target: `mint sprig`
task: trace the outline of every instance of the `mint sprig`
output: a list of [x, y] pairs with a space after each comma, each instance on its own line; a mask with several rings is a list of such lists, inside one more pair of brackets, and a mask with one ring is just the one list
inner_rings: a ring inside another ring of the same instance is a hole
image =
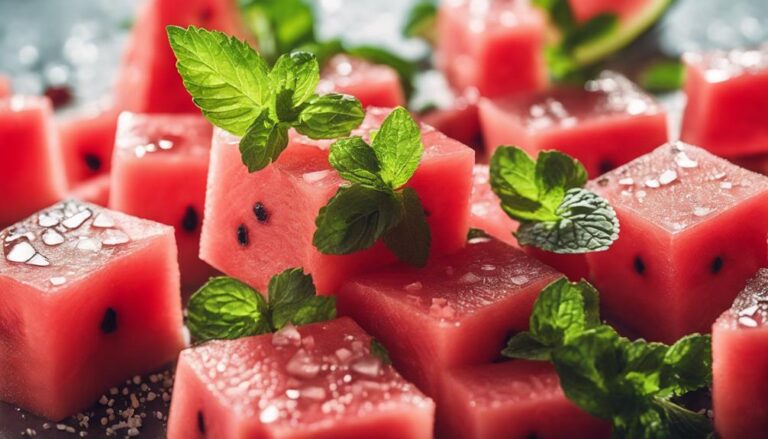
[[408, 13], [402, 31], [403, 36], [410, 38], [420, 38], [432, 44], [436, 43], [437, 39], [436, 20], [437, 22], [437, 5], [435, 0], [421, 0], [414, 4]]
[[515, 147], [500, 146], [495, 152], [490, 162], [490, 181], [492, 189], [500, 197], [502, 210], [509, 216], [521, 223], [515, 235], [521, 244], [534, 246], [553, 253], [571, 254], [606, 250], [618, 237], [619, 223], [614, 211], [607, 201], [582, 187], [587, 181], [586, 171], [578, 161], [558, 151], [542, 151], [535, 161], [522, 150]]
[[541, 291], [530, 319], [530, 330], [512, 336], [502, 353], [505, 357], [552, 361], [560, 379], [560, 383], [567, 397], [590, 414], [613, 422], [614, 437], [646, 439], [703, 438], [712, 432], [711, 422], [705, 415], [691, 411], [677, 404], [672, 398], [709, 386], [711, 382], [711, 340], [709, 336], [694, 334], [684, 337], [671, 346], [639, 340], [633, 341], [618, 335], [612, 327], [600, 323], [598, 293], [586, 282], [570, 283], [563, 279], [554, 282]]
[[213, 124], [241, 137], [240, 150], [243, 162], [251, 173], [262, 169], [277, 159], [288, 144], [288, 130], [293, 127], [300, 133], [315, 139], [331, 139], [346, 135], [363, 121], [364, 113], [361, 104], [355, 98], [334, 94], [320, 96], [315, 93], [319, 80], [320, 70], [316, 57], [311, 53], [297, 52], [281, 55], [270, 71], [265, 60], [246, 43], [216, 31], [210, 31], [192, 26], [186, 29], [174, 26], [167, 26], [168, 38], [177, 59], [177, 67], [187, 89], [205, 117]]
[[327, 254], [348, 254], [369, 248], [382, 237], [385, 245], [401, 260], [415, 266], [424, 266], [428, 257], [431, 240], [424, 210], [417, 193], [411, 188], [403, 188], [415, 172], [420, 162], [424, 147], [419, 126], [404, 108], [398, 107], [390, 113], [374, 136], [370, 145], [360, 137], [340, 139], [331, 146], [329, 162], [350, 185], [340, 187], [338, 191], [320, 211], [317, 218], [313, 244], [321, 252]]
[[639, 84], [645, 89], [652, 92], [668, 92], [681, 89], [684, 82], [685, 66], [678, 60], [663, 60], [654, 63], [645, 68], [639, 75]]
[[304, 274], [301, 269], [296, 268], [286, 270], [271, 279], [268, 286], [269, 302], [256, 290], [236, 279], [224, 276], [213, 278], [191, 296], [188, 307], [188, 327], [194, 339], [200, 342], [215, 339], [233, 339], [272, 332], [280, 329], [289, 323], [300, 325], [333, 319], [336, 314], [335, 297], [317, 296], [311, 276]]

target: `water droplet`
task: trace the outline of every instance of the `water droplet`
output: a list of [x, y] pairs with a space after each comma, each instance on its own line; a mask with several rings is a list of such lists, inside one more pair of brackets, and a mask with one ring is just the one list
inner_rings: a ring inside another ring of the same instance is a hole
[[41, 236], [43, 243], [49, 246], [56, 246], [62, 244], [65, 240], [64, 236], [55, 230], [53, 229], [47, 229]]
[[91, 217], [92, 213], [90, 209], [85, 209], [65, 219], [62, 223], [66, 228], [71, 229], [76, 229], [82, 225], [85, 221]]
[[725, 189], [732, 189], [733, 185], [731, 182], [721, 182], [720, 184], [720, 188]]
[[634, 182], [633, 178], [628, 178], [623, 178], [618, 181], [619, 184], [625, 186], [633, 186], [634, 184]]
[[335, 353], [337, 357], [342, 363], [346, 363], [353, 355], [353, 354], [349, 349], [343, 348], [339, 348]]
[[300, 393], [299, 390], [295, 389], [287, 389], [285, 393], [287, 398], [294, 400], [298, 399], [300, 397]]
[[675, 181], [678, 177], [678, 175], [676, 171], [672, 170], [665, 170], [659, 177], [659, 183], [662, 185], [666, 185], [671, 183]]
[[174, 145], [173, 141], [165, 139], [162, 139], [158, 141], [158, 146], [163, 150], [168, 150], [172, 149]]
[[711, 176], [711, 180], [718, 180], [722, 179], [726, 177], [726, 173], [724, 172], [718, 172], [712, 175]]
[[301, 397], [314, 400], [324, 400], [326, 397], [326, 391], [321, 387], [313, 386], [303, 388], [300, 392]]
[[658, 188], [660, 187], [660, 183], [657, 180], [653, 179], [649, 179], [645, 181], [645, 186], [651, 188]]
[[10, 250], [6, 255], [6, 259], [11, 262], [24, 263], [35, 257], [36, 251], [30, 243], [26, 241], [22, 241], [13, 245]]
[[754, 315], [758, 310], [758, 305], [752, 305], [740, 311], [739, 314], [741, 316], [748, 316], [750, 317]]
[[757, 321], [748, 316], [742, 316], [737, 319], [739, 320], [738, 321], [739, 325], [750, 328], [756, 328], [758, 325]]
[[111, 230], [105, 234], [101, 242], [105, 246], [115, 246], [124, 244], [130, 242], [131, 238], [124, 232], [117, 230]]
[[284, 327], [275, 332], [272, 337], [272, 342], [273, 346], [283, 346], [296, 345], [300, 344], [301, 340], [301, 335], [297, 329], [291, 323], [287, 323]]
[[99, 213], [94, 219], [91, 226], [98, 228], [111, 228], [115, 226], [115, 222], [111, 217], [104, 213]]
[[693, 213], [695, 216], [699, 217], [703, 217], [709, 215], [715, 209], [711, 209], [706, 207], [695, 207]]
[[381, 371], [382, 367], [381, 361], [377, 358], [371, 355], [368, 355], [352, 364], [351, 369], [359, 374], [374, 378], [378, 376]]
[[465, 274], [459, 279], [459, 283], [475, 283], [483, 279], [481, 279], [481, 278], [472, 272], [469, 272]]
[[682, 168], [690, 169], [698, 167], [698, 162], [690, 158], [686, 153], [681, 151], [681, 152], [677, 153], [675, 157], [675, 161], [678, 166]]
[[66, 283], [66, 278], [64, 277], [53, 277], [48, 281], [54, 286], [60, 286]]
[[484, 264], [480, 267], [482, 271], [488, 271], [486, 272], [495, 271], [497, 267], [495, 265], [489, 264]]
[[423, 288], [423, 284], [420, 282], [414, 282], [405, 286], [403, 290], [411, 292], [415, 291], [419, 291]]
[[529, 278], [527, 276], [523, 275], [516, 275], [518, 276], [514, 276], [510, 279], [512, 283], [519, 286], [527, 284], [529, 282]]
[[298, 378], [309, 379], [314, 378], [320, 372], [320, 365], [316, 363], [310, 355], [303, 348], [298, 350], [288, 362], [286, 366], [286, 370], [289, 374]]
[[259, 420], [263, 423], [268, 424], [274, 422], [278, 419], [279, 415], [279, 411], [277, 407], [270, 405], [263, 410], [260, 414]]
[[44, 267], [50, 265], [50, 263], [46, 257], [39, 253], [36, 253], [32, 258], [25, 262], [29, 265]]
[[43, 213], [38, 216], [38, 224], [42, 227], [53, 227], [59, 224], [60, 218], [55, 215]]
[[90, 238], [84, 238], [79, 240], [78, 241], [76, 247], [80, 250], [98, 252], [102, 247], [102, 243], [98, 239]]

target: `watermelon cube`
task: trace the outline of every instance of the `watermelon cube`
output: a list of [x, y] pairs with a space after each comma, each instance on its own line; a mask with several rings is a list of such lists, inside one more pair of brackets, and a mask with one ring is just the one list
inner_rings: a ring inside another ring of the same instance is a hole
[[451, 83], [458, 89], [476, 88], [482, 96], [502, 96], [514, 93], [544, 89], [547, 83], [547, 74], [544, 57], [546, 19], [543, 13], [534, 7], [526, 0], [451, 0], [441, 4], [438, 15], [438, 32], [440, 36], [436, 50], [436, 61]]
[[197, 288], [215, 274], [212, 268], [199, 258], [199, 247], [205, 201], [206, 185], [212, 133], [212, 126], [200, 115], [155, 115], [127, 113], [121, 115], [119, 120], [113, 164], [110, 205], [113, 209], [175, 227], [182, 283], [186, 290]]
[[109, 173], [117, 123], [118, 113], [114, 108], [93, 107], [78, 113], [62, 117], [57, 122], [64, 166], [68, 182], [71, 187], [97, 176]]
[[0, 75], [0, 98], [3, 98], [11, 95], [11, 86], [10, 81], [7, 77]]
[[612, 437], [610, 424], [589, 415], [567, 399], [560, 387], [558, 375], [550, 363], [521, 360], [463, 368], [449, 372], [445, 381], [444, 399], [440, 401], [441, 418], [444, 422], [439, 427], [440, 437], [448, 439], [527, 439], [531, 438], [562, 439], [595, 439]]
[[[342, 281], [359, 272], [394, 262], [396, 258], [381, 244], [368, 250], [342, 256], [320, 254], [312, 244], [316, 218], [319, 211], [336, 192], [343, 181], [328, 163], [328, 148], [330, 141], [314, 141], [294, 133], [290, 144], [275, 163], [258, 172], [250, 174], [242, 163], [238, 148], [239, 138], [215, 129], [212, 150], [200, 253], [202, 259], [221, 271], [242, 280], [264, 292], [272, 275], [291, 267], [302, 267], [313, 276], [319, 293], [334, 293]], [[469, 202], [474, 151], [428, 126], [422, 126], [422, 139], [425, 149], [421, 164], [408, 185], [416, 190], [428, 215], [432, 238], [431, 254], [453, 253], [464, 246], [468, 230]], [[355, 134], [367, 136], [371, 130], [378, 128], [391, 110], [372, 108]]]
[[431, 439], [433, 435], [434, 403], [411, 384], [407, 382], [390, 366], [385, 364], [370, 352], [371, 338], [350, 319], [341, 319], [299, 327], [287, 326], [277, 333], [226, 341], [214, 341], [182, 352], [179, 360], [168, 426], [168, 439], [218, 438], [331, 439], [375, 438], [380, 439]]
[[61, 161], [57, 138], [54, 128], [51, 103], [47, 98], [17, 96], [0, 100], [0, 178], [0, 227], [7, 226], [60, 199], [66, 190], [66, 181], [60, 165]]
[[717, 51], [703, 54], [691, 53], [685, 55], [686, 75], [685, 91], [687, 96], [687, 103], [684, 115], [681, 137], [684, 141], [696, 144], [720, 156], [733, 157], [768, 152], [768, 124], [766, 124], [766, 108], [768, 108], [768, 47], [758, 50]]
[[439, 107], [428, 111], [420, 116], [420, 120], [426, 124], [434, 127], [448, 136], [476, 149], [482, 149], [483, 143], [477, 104], [478, 98], [476, 89], [470, 89], [461, 94], [452, 96], [449, 106], [443, 107]]
[[569, 0], [568, 2], [574, 17], [577, 22], [584, 23], [602, 14], [613, 14], [617, 16], [622, 23], [634, 19], [639, 15], [643, 14], [645, 10], [655, 3], [659, 3], [660, 0], [624, 0], [619, 1], [611, 0]]
[[172, 228], [77, 201], [70, 200], [54, 205], [4, 230], [0, 235], [3, 245], [3, 256], [0, 260], [0, 374], [0, 398], [49, 419], [59, 420], [90, 405], [108, 388], [129, 377], [158, 368], [175, 358], [184, 345], [176, 252]]
[[595, 177], [650, 151], [667, 141], [667, 126], [665, 110], [655, 100], [623, 76], [612, 72], [603, 72], [598, 79], [587, 82], [584, 88], [557, 88], [541, 93], [492, 100], [482, 99], [480, 103], [480, 118], [486, 145], [491, 154], [499, 145], [516, 145], [535, 157], [541, 150], [560, 150], [574, 157], [583, 163], [590, 176]]
[[361, 59], [344, 55], [336, 55], [329, 60], [323, 68], [321, 80], [318, 86], [318, 92], [322, 94], [333, 92], [355, 96], [360, 101], [364, 108], [369, 106], [386, 107], [394, 107], [406, 105], [405, 95], [397, 72], [389, 66], [371, 63]]
[[400, 372], [440, 404], [439, 388], [445, 371], [460, 366], [483, 364], [497, 358], [508, 336], [513, 332], [526, 330], [533, 304], [541, 289], [561, 276], [553, 269], [526, 255], [521, 251], [491, 238], [473, 238], [462, 252], [431, 261], [425, 269], [396, 266], [355, 278], [344, 285], [337, 296], [338, 313], [351, 317], [389, 348], [393, 363]]
[[768, 368], [768, 313], [768, 269], [762, 268], [747, 283], [743, 291], [738, 295], [731, 308], [723, 313], [712, 328], [713, 346], [713, 405], [716, 429], [722, 438], [757, 439], [763, 437], [768, 429], [768, 419], [765, 415], [768, 404], [768, 377], [765, 372]]
[[102, 174], [80, 183], [69, 191], [67, 198], [73, 198], [104, 207], [108, 207], [111, 184], [111, 176], [108, 174]]
[[245, 40], [249, 34], [242, 23], [239, 11], [235, 0], [148, 0], [143, 4], [132, 30], [118, 75], [115, 92], [115, 102], [118, 109], [142, 113], [160, 113], [199, 112], [184, 86], [176, 68], [176, 59], [167, 39], [166, 26], [171, 25], [186, 27], [193, 25], [210, 30], [218, 30]]
[[766, 265], [768, 253], [766, 238], [768, 231], [768, 178], [748, 171], [712, 155], [700, 148], [677, 142], [663, 146], [648, 154], [589, 183], [589, 187], [609, 201], [617, 213], [621, 226], [619, 238], [606, 252], [587, 253], [587, 261], [608, 316], [626, 324], [628, 328], [649, 339], [671, 342], [690, 332], [708, 332], [716, 318], [727, 309], [748, 278], [760, 267]]

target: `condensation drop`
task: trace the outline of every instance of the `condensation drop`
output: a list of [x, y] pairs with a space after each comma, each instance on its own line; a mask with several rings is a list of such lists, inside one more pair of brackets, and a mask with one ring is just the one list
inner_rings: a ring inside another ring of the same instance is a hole
[[30, 243], [26, 241], [22, 241], [13, 245], [10, 250], [6, 255], [6, 259], [12, 262], [23, 263], [28, 261], [34, 257], [36, 253], [36, 251]]
[[65, 219], [62, 223], [66, 228], [71, 229], [75, 229], [81, 226], [85, 221], [91, 217], [92, 213], [88, 208], [84, 210], [79, 212]]
[[47, 229], [41, 236], [43, 243], [49, 246], [56, 246], [62, 244], [65, 240], [64, 236], [55, 230], [51, 229]]
[[93, 220], [92, 226], [98, 228], [111, 228], [115, 226], [115, 222], [111, 217], [104, 213], [99, 213]]
[[43, 267], [51, 265], [50, 264], [50, 263], [46, 257], [38, 253], [36, 253], [33, 257], [26, 262], [26, 264], [30, 265]]
[[115, 230], [116, 231], [109, 231], [111, 232], [106, 234], [102, 240], [102, 244], [105, 246], [115, 246], [125, 244], [131, 241], [130, 237], [124, 232]]
[[66, 283], [66, 278], [64, 277], [53, 277], [48, 281], [54, 286], [60, 286]]

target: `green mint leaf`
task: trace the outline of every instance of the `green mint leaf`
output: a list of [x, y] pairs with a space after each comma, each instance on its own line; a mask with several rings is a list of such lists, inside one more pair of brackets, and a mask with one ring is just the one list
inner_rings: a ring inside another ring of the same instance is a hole
[[537, 156], [535, 171], [535, 177], [539, 201], [552, 211], [556, 211], [565, 196], [566, 190], [583, 187], [588, 179], [586, 170], [580, 162], [559, 151], [543, 151]]
[[402, 211], [394, 193], [377, 190], [360, 185], [354, 185], [347, 187], [340, 187], [338, 191], [320, 211], [316, 221], [316, 230], [313, 237], [313, 244], [322, 254], [348, 254], [369, 248], [389, 230], [400, 222]]
[[323, 139], [336, 138], [348, 135], [353, 129], [357, 128], [364, 119], [365, 113], [359, 101], [351, 96], [332, 93], [311, 98], [299, 115], [298, 123], [295, 127], [298, 132], [313, 139]]
[[512, 218], [521, 221], [557, 220], [555, 213], [542, 204], [539, 200], [539, 189], [536, 184], [536, 162], [521, 149], [514, 147], [499, 146], [493, 155], [490, 164], [490, 183], [493, 190], [501, 200], [502, 209]]
[[397, 195], [400, 199], [402, 210], [402, 220], [384, 235], [384, 243], [400, 260], [416, 267], [425, 267], [428, 257], [431, 243], [431, 235], [429, 226], [427, 222], [425, 212], [418, 195], [413, 188], [406, 188]]
[[686, 393], [711, 385], [712, 379], [712, 364], [711, 335], [691, 334], [680, 339], [669, 348], [663, 360], [664, 364], [661, 371], [660, 384], [664, 393], [674, 396], [680, 396]]
[[266, 59], [272, 62], [281, 54], [288, 53], [301, 46], [315, 41], [315, 16], [312, 6], [306, 0], [248, 0], [240, 2], [242, 15], [247, 26], [255, 36], [262, 54]]
[[211, 279], [201, 288], [191, 296], [188, 306], [188, 327], [193, 338], [200, 341], [215, 339], [232, 339], [271, 332], [268, 316], [268, 306], [261, 294], [247, 285], [235, 279], [227, 277], [216, 277]]
[[544, 344], [532, 336], [530, 332], [521, 332], [510, 337], [507, 342], [506, 347], [501, 351], [504, 357], [515, 359], [523, 359], [537, 361], [545, 361], [550, 360], [550, 356], [553, 348]]
[[408, 13], [402, 32], [403, 36], [410, 38], [421, 38], [431, 43], [435, 43], [437, 39], [436, 23], [437, 17], [437, 6], [435, 1], [431, 0], [422, 0], [415, 4]]
[[240, 141], [239, 146], [242, 160], [250, 172], [254, 172], [258, 170], [262, 169], [277, 159], [282, 152], [287, 147], [288, 141], [288, 128], [282, 124], [276, 123], [271, 119], [267, 110], [264, 110], [254, 121]]
[[619, 225], [615, 212], [608, 202], [596, 194], [585, 189], [575, 188], [567, 191], [563, 200], [554, 213], [558, 219], [535, 222], [522, 222], [516, 233], [516, 237], [521, 245], [531, 245], [550, 252], [565, 254], [572, 254], [606, 250], [618, 239]]
[[684, 83], [685, 66], [678, 60], [665, 60], [651, 65], [641, 72], [639, 79], [639, 84], [645, 89], [652, 92], [667, 92], [681, 89]]
[[659, 438], [692, 439], [711, 438], [713, 434], [713, 427], [710, 419], [702, 413], [696, 413], [682, 407], [669, 401], [656, 399], [655, 402], [656, 409], [662, 414], [661, 418], [666, 426], [664, 430], [669, 431], [669, 435], [659, 436]]
[[421, 133], [420, 128], [406, 109], [398, 107], [389, 114], [382, 124], [372, 142], [372, 146], [380, 165], [382, 180], [393, 189], [397, 189], [407, 183], [413, 175], [419, 165], [424, 150], [424, 146], [421, 140]]
[[574, 48], [588, 44], [609, 36], [619, 27], [619, 19], [617, 15], [612, 13], [603, 13], [592, 18], [585, 23], [580, 25], [570, 33], [568, 39], [563, 42], [567, 48]]
[[295, 107], [309, 100], [314, 94], [320, 79], [320, 68], [315, 55], [307, 52], [293, 52], [293, 53], [282, 55], [278, 58], [274, 66], [269, 74], [274, 94], [278, 96], [282, 93], [290, 94], [293, 106]]
[[269, 308], [271, 312], [271, 319], [273, 327], [278, 330], [287, 324], [301, 325], [334, 319], [336, 314], [336, 306], [334, 297], [317, 296], [315, 287], [311, 276], [303, 273], [302, 269], [298, 268], [288, 269], [277, 275], [272, 277], [268, 286]]
[[377, 188], [388, 189], [387, 185], [381, 180], [379, 163], [373, 150], [361, 137], [356, 136], [348, 138], [341, 139], [332, 144], [330, 149], [329, 162], [339, 173], [342, 178], [352, 183], [356, 183], [373, 188]]
[[209, 31], [191, 26], [187, 29], [168, 25], [167, 30], [169, 41], [177, 59], [177, 67], [186, 88], [203, 114], [211, 123], [236, 135], [243, 136], [262, 111], [271, 96], [266, 62], [246, 43], [216, 31]]
[[392, 364], [391, 358], [388, 351], [384, 345], [374, 338], [372, 338], [371, 341], [370, 350], [371, 354], [381, 360], [383, 364], [390, 365]]

